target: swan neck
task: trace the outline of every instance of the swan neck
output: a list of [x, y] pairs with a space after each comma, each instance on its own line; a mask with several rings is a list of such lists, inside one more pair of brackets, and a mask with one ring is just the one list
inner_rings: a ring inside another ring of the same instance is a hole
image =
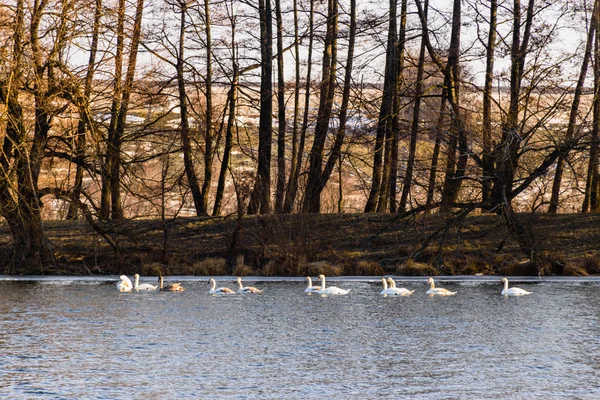
[[241, 279], [239, 279], [237, 280], [239, 288], [240, 289], [244, 288], [243, 287]]
[[307, 277], [308, 284], [308, 288], [312, 288], [312, 279], [309, 277]]
[[435, 285], [433, 280], [431, 280], [430, 283], [430, 289], [435, 289]]
[[139, 276], [136, 275], [135, 277], [134, 284], [134, 289], [138, 289], [139, 283]]
[[504, 283], [504, 290], [508, 290], [508, 280], [505, 280]]
[[388, 288], [387, 282], [386, 279], [382, 279], [383, 289], [383, 290], [387, 290]]
[[211, 289], [213, 292], [216, 288], [216, 283], [214, 279], [211, 279], [210, 284], [211, 282]]
[[325, 277], [321, 278], [321, 291], [324, 291], [326, 287]]
[[163, 287], [163, 278], [161, 275], [159, 278], [159, 287], [162, 291]]

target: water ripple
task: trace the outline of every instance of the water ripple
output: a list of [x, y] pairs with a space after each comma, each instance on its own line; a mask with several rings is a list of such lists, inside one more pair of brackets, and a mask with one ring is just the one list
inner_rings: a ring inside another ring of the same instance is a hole
[[595, 300], [597, 285], [519, 284], [535, 294], [521, 298], [506, 298], [499, 295], [499, 285], [443, 283], [458, 295], [448, 298], [431, 298], [425, 295], [426, 286], [423, 282], [406, 283], [407, 288], [417, 290], [413, 296], [402, 298], [381, 298], [378, 284], [350, 281], [339, 285], [353, 290], [346, 296], [306, 296], [302, 282], [261, 282], [264, 293], [256, 296], [209, 296], [205, 281], [186, 281], [186, 293], [117, 293], [113, 284], [48, 284], [0, 281], [0, 398], [170, 398], [177, 397], [259, 399], [306, 398], [503, 398], [529, 399], [534, 397], [600, 399], [600, 385], [596, 383], [600, 368], [598, 323], [600, 319], [600, 307]]

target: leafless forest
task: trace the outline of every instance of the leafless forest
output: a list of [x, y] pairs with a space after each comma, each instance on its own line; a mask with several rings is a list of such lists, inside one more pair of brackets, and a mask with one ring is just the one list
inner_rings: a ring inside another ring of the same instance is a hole
[[114, 224], [127, 220], [232, 216], [241, 221], [247, 215], [386, 213], [390, 221], [435, 214], [450, 224], [473, 214], [496, 214], [521, 250], [535, 266], [554, 262], [535, 239], [530, 226], [517, 216], [522, 213], [594, 213], [599, 211], [600, 96], [599, 0], [391, 0], [387, 3], [373, 0], [5, 0], [0, 5], [0, 213], [12, 236], [12, 264], [45, 265], [56, 261], [57, 247], [47, 239], [46, 220], [83, 220], [116, 251]]

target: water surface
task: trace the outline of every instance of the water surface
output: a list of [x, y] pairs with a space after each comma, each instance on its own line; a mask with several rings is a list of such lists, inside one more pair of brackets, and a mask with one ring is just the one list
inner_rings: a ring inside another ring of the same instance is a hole
[[[0, 280], [0, 398], [274, 398], [409, 398], [428, 399], [451, 398], [501, 398], [600, 399], [600, 349], [598, 283], [565, 282], [518, 285], [534, 294], [520, 298], [501, 297], [499, 284], [471, 282], [446, 282], [440, 285], [459, 292], [455, 297], [429, 298], [424, 281], [410, 281], [401, 285], [417, 291], [407, 298], [381, 298], [378, 283], [358, 280], [335, 282], [339, 286], [352, 289], [349, 295], [326, 298], [305, 294], [302, 281], [255, 282], [265, 292], [260, 295], [210, 296], [205, 279], [185, 282], [185, 293], [118, 293], [113, 282], [90, 279], [46, 279], [35, 282]], [[220, 282], [233, 288], [234, 282]]]

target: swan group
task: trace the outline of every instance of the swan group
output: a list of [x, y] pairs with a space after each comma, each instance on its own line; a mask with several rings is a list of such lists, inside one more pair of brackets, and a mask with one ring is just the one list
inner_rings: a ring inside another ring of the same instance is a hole
[[386, 296], [406, 296], [411, 295], [414, 291], [409, 290], [405, 288], [397, 288], [394, 280], [390, 277], [386, 278], [382, 278], [383, 289], [379, 294]]
[[[170, 283], [165, 285], [162, 275], [158, 279], [158, 285], [153, 285], [146, 283], [139, 284], [140, 277], [139, 274], [134, 274], [134, 283], [125, 275], [121, 275], [116, 286], [118, 291], [122, 292], [141, 291], [160, 291], [181, 292], [185, 290], [180, 283]], [[335, 286], [326, 286], [326, 276], [322, 274], [317, 278], [320, 285], [314, 287], [310, 276], [306, 276], [307, 285], [304, 292], [308, 294], [315, 293], [325, 296], [334, 295], [345, 295], [349, 293], [351, 289], [345, 289]], [[227, 287], [217, 287], [215, 279], [210, 277], [209, 281], [210, 287], [209, 294], [215, 295], [228, 294], [259, 294], [264, 291], [252, 286], [244, 286], [241, 277], [237, 277], [238, 290], [235, 291]], [[416, 290], [409, 290], [405, 288], [397, 288], [396, 283], [392, 277], [381, 277], [383, 289], [378, 293], [383, 296], [408, 296], [413, 294]], [[443, 288], [435, 287], [435, 283], [433, 278], [429, 277], [426, 283], [431, 286], [425, 293], [431, 296], [452, 296], [458, 292]], [[516, 287], [508, 288], [508, 278], [502, 278], [500, 282], [504, 285], [500, 295], [507, 296], [525, 296], [533, 293]]]
[[322, 284], [318, 286], [313, 286], [312, 282], [312, 278], [308, 275], [305, 279], [308, 283], [304, 291], [306, 293], [318, 293], [325, 296], [330, 295], [343, 295], [347, 294], [350, 290], [342, 289], [336, 286], [332, 286], [326, 287], [325, 275], [319, 275], [318, 280]]
[[308, 275], [305, 279], [308, 283], [306, 289], [305, 288], [305, 293], [313, 293], [318, 292], [320, 288], [312, 285], [312, 278], [309, 276]]

